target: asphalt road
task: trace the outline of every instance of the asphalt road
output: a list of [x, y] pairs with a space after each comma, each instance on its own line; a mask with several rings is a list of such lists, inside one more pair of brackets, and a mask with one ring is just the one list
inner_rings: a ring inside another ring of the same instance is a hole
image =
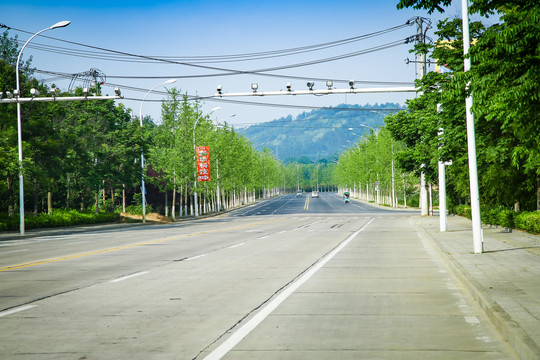
[[377, 208], [355, 202], [346, 205], [335, 193], [321, 193], [321, 198], [282, 196], [222, 216], [178, 223], [5, 241], [0, 243], [0, 354], [2, 359], [388, 359], [511, 359], [512, 355], [478, 308], [448, 271], [432, 246], [413, 226], [410, 217], [419, 213]]

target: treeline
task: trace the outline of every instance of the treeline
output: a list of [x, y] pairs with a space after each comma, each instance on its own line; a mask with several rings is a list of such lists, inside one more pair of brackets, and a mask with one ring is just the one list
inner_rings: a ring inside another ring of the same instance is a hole
[[[252, 202], [257, 198], [265, 198], [277, 194], [283, 183], [283, 175], [282, 166], [266, 148], [260, 151], [255, 150], [250, 141], [226, 124], [213, 123], [208, 115], [201, 112], [200, 103], [188, 101], [187, 95], [182, 95], [179, 90], [173, 88], [168, 91], [168, 99], [162, 103], [162, 122], [157, 125], [149, 122], [145, 123], [144, 136], [145, 151], [151, 176], [146, 179], [158, 187], [164, 198], [159, 203], [164, 205], [163, 212], [173, 217], [195, 214], [195, 202], [193, 196], [197, 196], [197, 212], [201, 214]], [[195, 183], [196, 163], [194, 149], [199, 146], [209, 146], [210, 180]]]
[[390, 133], [385, 127], [376, 132], [371, 131], [370, 135], [364, 137], [356, 144], [343, 152], [340, 156], [335, 170], [333, 174], [333, 182], [339, 186], [342, 192], [347, 191], [353, 196], [368, 201], [391, 206], [418, 206], [419, 201], [417, 188], [415, 186], [418, 182], [417, 177], [397, 166], [395, 159], [397, 154], [404, 148], [404, 144], [393, 139]]
[[[422, 171], [428, 184], [438, 184], [438, 161], [451, 162], [446, 168], [447, 203], [450, 210], [462, 209], [470, 200], [465, 98], [472, 93], [476, 136], [476, 146], [482, 218], [487, 223], [493, 224], [496, 218], [508, 219], [508, 212], [530, 212], [534, 214], [515, 217], [538, 222], [540, 206], [540, 66], [538, 55], [540, 44], [540, 3], [530, 2], [498, 1], [496, 7], [491, 2], [473, 1], [471, 10], [482, 15], [497, 13], [500, 17], [500, 22], [487, 27], [480, 22], [470, 22], [471, 37], [474, 41], [470, 51], [472, 66], [470, 71], [464, 72], [462, 19], [447, 19], [438, 23], [435, 43], [418, 45], [414, 51], [427, 53], [448, 71], [428, 73], [416, 83], [420, 91], [417, 97], [407, 102], [407, 110], [385, 117], [386, 127], [377, 135], [372, 135], [351, 148], [340, 157], [335, 179], [340, 185], [349, 189], [373, 187], [373, 181], [378, 180], [384, 192], [388, 186], [392, 159], [394, 159], [395, 180], [404, 174], [418, 177]], [[447, 1], [401, 0], [398, 7], [424, 8], [430, 11], [438, 10], [438, 6], [446, 5]], [[379, 167], [376, 174], [371, 170]], [[508, 225], [508, 220], [499, 221]]]
[[[52, 213], [56, 209], [98, 212], [119, 212], [130, 206], [136, 211], [141, 202], [141, 178], [158, 189], [163, 197], [148, 205], [160, 210], [176, 203], [178, 216], [193, 213], [193, 198], [195, 183], [195, 157], [194, 144], [210, 146], [211, 181], [197, 183], [199, 213], [216, 210], [218, 201], [225, 208], [275, 194], [283, 183], [283, 166], [275, 160], [267, 149], [256, 151], [248, 140], [226, 125], [213, 124], [201, 111], [199, 103], [191, 103], [174, 88], [162, 106], [163, 121], [158, 124], [145, 117], [143, 128], [131, 114], [131, 110], [111, 100], [60, 102], [28, 102], [21, 105], [25, 212], [32, 214]], [[19, 210], [19, 170], [16, 103], [1, 103], [0, 108], [0, 218], [10, 218], [4, 224], [11, 228]], [[15, 66], [18, 53], [17, 37], [11, 39], [5, 31], [1, 36], [0, 91], [4, 94], [15, 89]], [[44, 95], [51, 90], [32, 77], [30, 62], [26, 61], [21, 68], [21, 97], [30, 97], [30, 89], [34, 88]], [[67, 225], [74, 216], [65, 213], [60, 220], [49, 221], [48, 226]], [[63, 97], [83, 94], [81, 88], [74, 91], [56, 94]], [[141, 165], [141, 151], [147, 160], [143, 171]], [[43, 224], [45, 220], [36, 218], [36, 224]], [[172, 191], [172, 198], [166, 198]]]

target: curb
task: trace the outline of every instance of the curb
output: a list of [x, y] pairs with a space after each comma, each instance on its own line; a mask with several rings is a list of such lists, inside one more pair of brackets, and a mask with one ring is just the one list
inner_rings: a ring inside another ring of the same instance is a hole
[[2, 241], [17, 240], [45, 236], [65, 235], [114, 229], [118, 229], [141, 226], [141, 227], [156, 226], [179, 223], [187, 221], [191, 221], [213, 217], [219, 216], [228, 213], [257, 204], [259, 201], [256, 202], [242, 205], [237, 207], [220, 211], [219, 213], [209, 213], [201, 215], [197, 217], [193, 216], [187, 216], [182, 218], [178, 218], [173, 221], [168, 223], [152, 222], [148, 222], [144, 225], [142, 222], [120, 223], [110, 223], [94, 224], [78, 225], [67, 227], [46, 228], [29, 230], [23, 235], [21, 235], [17, 232], [8, 232], [4, 233], [0, 232], [0, 244]]
[[454, 275], [465, 287], [465, 288], [485, 313], [492, 324], [518, 356], [523, 360], [536, 360], [540, 359], [540, 348], [519, 325], [499, 304], [490, 297], [484, 287], [470, 275], [458, 261], [447, 253], [445, 248], [441, 245], [433, 235], [417, 222], [415, 222], [417, 227], [427, 238], [431, 239], [436, 249], [443, 259], [447, 260], [447, 265]]

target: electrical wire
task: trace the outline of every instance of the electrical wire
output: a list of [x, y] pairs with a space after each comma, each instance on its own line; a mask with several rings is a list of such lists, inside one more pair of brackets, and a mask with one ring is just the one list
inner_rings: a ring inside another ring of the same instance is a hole
[[[248, 74], [257, 74], [267, 76], [273, 76], [270, 74], [263, 74], [266, 72], [316, 64], [331, 61], [342, 59], [384, 49], [395, 46], [402, 43], [407, 43], [409, 39], [404, 39], [397, 42], [387, 44], [377, 47], [356, 52], [349, 53], [334, 57], [302, 63], [281, 66], [273, 68], [254, 70], [240, 70], [208, 66], [195, 63], [191, 63], [163, 58], [130, 53], [116, 50], [108, 49], [90, 45], [60, 39], [44, 35], [43, 37], [75, 45], [89, 48], [97, 50], [127, 57], [131, 57], [139, 60], [143, 59], [145, 60], [162, 62], [198, 68], [223, 72], [218, 74], [211, 74], [201, 75], [198, 77], [205, 77], [231, 75]], [[393, 28], [399, 28], [410, 25], [412, 23], [410, 19], [406, 24], [395, 27]], [[20, 29], [11, 28], [16, 31], [31, 33]], [[101, 59], [106, 58], [104, 54], [100, 53], [99, 58]], [[390, 28], [380, 31], [385, 32], [394, 29]], [[329, 46], [326, 44], [319, 44], [316, 46]], [[290, 51], [290, 49], [282, 50], [283, 51]], [[80, 52], [78, 56], [82, 56]], [[122, 61], [126, 61], [125, 57]], [[349, 39], [344, 39], [343, 42]]]
[[[136, 62], [175, 61], [189, 61], [193, 64], [204, 63], [235, 62], [256, 60], [295, 55], [308, 52], [317, 51], [344, 45], [374, 37], [398, 30], [411, 25], [411, 19], [404, 24], [392, 27], [371, 33], [335, 41], [299, 47], [269, 51], [249, 53], [222, 55], [200, 56], [143, 56], [144, 60], [132, 60]], [[88, 57], [93, 58], [126, 61], [130, 58], [137, 55], [133, 54], [118, 52], [111, 50], [74, 42], [64, 40], [53, 37], [42, 35], [42, 37], [100, 50], [101, 51], [92, 51], [78, 50], [62, 47], [42, 44], [35, 42], [27, 46], [42, 51], [47, 51], [69, 55]], [[30, 32], [19, 29], [10, 28], [23, 33], [32, 34]], [[118, 54], [112, 56], [110, 52]], [[20, 44], [25, 41], [19, 40]]]

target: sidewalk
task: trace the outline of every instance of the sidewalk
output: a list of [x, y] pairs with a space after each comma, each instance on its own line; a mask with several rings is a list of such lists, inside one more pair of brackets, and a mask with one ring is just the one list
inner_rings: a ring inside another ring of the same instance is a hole
[[439, 217], [414, 217], [413, 221], [424, 234], [431, 238], [453, 273], [469, 292], [504, 338], [522, 359], [540, 359], [540, 236], [528, 234], [520, 231], [507, 232], [502, 228], [483, 227], [484, 254], [473, 254], [472, 222], [463, 217], [452, 216], [448, 218], [448, 232], [439, 232]]

